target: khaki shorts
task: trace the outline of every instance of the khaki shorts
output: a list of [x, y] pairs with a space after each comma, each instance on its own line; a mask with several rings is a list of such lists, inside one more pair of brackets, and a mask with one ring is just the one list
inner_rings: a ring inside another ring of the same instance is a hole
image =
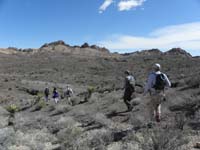
[[[158, 109], [158, 107], [161, 107], [161, 104], [165, 97], [165, 94], [162, 92], [157, 92], [153, 93], [150, 97], [150, 100], [149, 105], [151, 113], [152, 112]], [[160, 113], [162, 112], [157, 112]]]

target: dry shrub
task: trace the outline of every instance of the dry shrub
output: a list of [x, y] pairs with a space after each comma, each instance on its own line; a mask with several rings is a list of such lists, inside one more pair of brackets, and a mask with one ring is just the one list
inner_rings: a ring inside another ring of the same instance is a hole
[[188, 143], [188, 142], [185, 138], [184, 140], [183, 132], [179, 130], [170, 129], [170, 128], [163, 129], [159, 127], [157, 127], [153, 129], [148, 129], [144, 134], [144, 143], [141, 143], [142, 149], [147, 150], [180, 150], [180, 147], [183, 145]]
[[175, 117], [175, 125], [178, 129], [183, 130], [186, 123], [187, 119], [185, 116], [185, 114], [180, 112], [181, 113], [177, 113]]
[[192, 77], [187, 80], [186, 81], [187, 86], [188, 84], [188, 87], [193, 88], [199, 88], [200, 84], [200, 80], [199, 76], [196, 76]]
[[84, 133], [77, 139], [76, 140], [74, 144], [73, 142], [73, 150], [83, 150], [100, 149], [106, 149], [106, 146], [111, 142], [112, 142], [113, 138], [112, 140], [112, 132], [109, 131], [109, 130], [102, 128], [104, 129], [98, 129], [97, 131], [97, 129], [89, 131]]
[[8, 106], [7, 105], [6, 109], [8, 112], [13, 113], [18, 112], [19, 111], [19, 107], [17, 105], [13, 104], [12, 104]]

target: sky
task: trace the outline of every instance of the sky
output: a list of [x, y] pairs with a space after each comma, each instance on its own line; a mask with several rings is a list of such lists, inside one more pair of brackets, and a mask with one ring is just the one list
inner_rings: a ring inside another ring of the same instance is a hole
[[112, 52], [117, 52], [122, 53], [155, 48], [165, 51], [175, 47], [179, 47], [186, 50], [195, 56], [200, 54], [200, 0], [0, 0], [0, 47], [3, 48], [11, 47], [24, 48], [38, 48], [45, 43], [48, 43], [53, 41], [62, 40], [71, 45], [81, 45], [86, 42], [90, 44], [94, 44], [108, 48]]

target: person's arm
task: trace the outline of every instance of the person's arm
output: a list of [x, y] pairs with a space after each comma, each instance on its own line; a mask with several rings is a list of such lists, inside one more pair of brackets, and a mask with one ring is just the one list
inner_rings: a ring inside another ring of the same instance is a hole
[[71, 94], [74, 95], [74, 93], [72, 89], [71, 90]]
[[166, 74], [164, 74], [166, 82], [166, 87], [171, 87], [171, 83], [168, 78]]

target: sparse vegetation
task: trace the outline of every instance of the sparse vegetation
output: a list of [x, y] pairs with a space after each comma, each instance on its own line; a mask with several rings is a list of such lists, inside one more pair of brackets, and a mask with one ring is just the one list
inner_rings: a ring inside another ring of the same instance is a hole
[[19, 111], [19, 107], [14, 104], [10, 104], [12, 105], [7, 106], [6, 109], [8, 112], [13, 113], [18, 112]]
[[[88, 52], [87, 48], [73, 47], [67, 46], [62, 42], [58, 42], [45, 45], [38, 50], [39, 52], [30, 51], [29, 53], [21, 53], [14, 55], [2, 55], [0, 61], [1, 65], [0, 69], [4, 78], [0, 79], [1, 85], [1, 105], [5, 107], [8, 111], [16, 115], [11, 114], [3, 110], [0, 111], [2, 119], [0, 125], [4, 126], [0, 130], [8, 132], [7, 139], [3, 141], [11, 141], [12, 143], [6, 145], [17, 147], [21, 148], [20, 144], [26, 144], [26, 149], [51, 149], [88, 150], [92, 149], [105, 150], [114, 150], [118, 149], [129, 150], [184, 150], [184, 145], [188, 145], [190, 150], [192, 146], [187, 144], [186, 140], [188, 136], [200, 136], [192, 133], [191, 129], [198, 133], [200, 129], [199, 124], [199, 112], [200, 108], [199, 97], [199, 70], [200, 62], [199, 58], [191, 58], [178, 55], [164, 54], [158, 51], [144, 51], [126, 55], [112, 54], [99, 55], [96, 51], [98, 48], [93, 49]], [[173, 89], [166, 90], [167, 99], [162, 106], [162, 115], [160, 124], [158, 125], [154, 122], [150, 122], [148, 107], [148, 97], [142, 96], [144, 84], [146, 83], [146, 78], [151, 69], [153, 63], [159, 62], [171, 80], [173, 80]], [[136, 87], [134, 106], [132, 112], [127, 112], [122, 98], [123, 94], [124, 72], [127, 69], [131, 70], [134, 74], [138, 83], [143, 87]], [[72, 85], [75, 94], [72, 98], [73, 106], [67, 105], [67, 98], [62, 99], [56, 105], [52, 98], [52, 87], [56, 86], [60, 96], [67, 85]], [[50, 100], [46, 103], [43, 91], [47, 84], [50, 90]], [[197, 142], [192, 137], [190, 142]], [[2, 147], [0, 138], [0, 148]]]
[[184, 113], [177, 113], [175, 117], [175, 123], [177, 128], [181, 130], [183, 130], [187, 120]]
[[42, 108], [46, 107], [46, 102], [44, 100], [40, 100], [38, 103], [38, 106]]
[[179, 130], [175, 130], [171, 128], [169, 128], [163, 129], [157, 126], [153, 129], [147, 129], [145, 132], [145, 129], [142, 133], [144, 134], [142, 134], [144, 141], [139, 141], [143, 150], [151, 149], [152, 150], [180, 150], [180, 148], [182, 145], [186, 145], [188, 142], [184, 136], [183, 137], [184, 133], [183, 132]]
[[87, 89], [87, 91], [89, 95], [89, 98], [91, 96], [94, 91], [95, 93], [95, 87], [91, 86], [90, 85]]

